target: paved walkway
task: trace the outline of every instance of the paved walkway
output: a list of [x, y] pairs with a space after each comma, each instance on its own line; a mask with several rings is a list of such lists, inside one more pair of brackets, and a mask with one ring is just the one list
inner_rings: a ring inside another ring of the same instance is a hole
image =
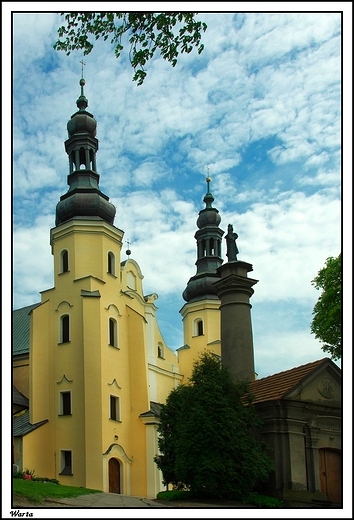
[[42, 504], [31, 504], [25, 500], [20, 500], [20, 497], [14, 497], [13, 508], [24, 508], [28, 509], [33, 507], [38, 508], [58, 507], [69, 508], [118, 508], [122, 507], [135, 508], [160, 507], [161, 508], [238, 508], [251, 508], [256, 506], [246, 505], [241, 502], [232, 501], [228, 502], [207, 500], [205, 503], [194, 501], [174, 501], [162, 503], [156, 500], [141, 497], [129, 496], [111, 493], [91, 493], [93, 494], [82, 495], [75, 498], [64, 498], [56, 500], [47, 500]]
[[65, 498], [52, 502], [54, 508], [56, 503], [61, 506], [85, 508], [111, 508], [130, 507], [128, 508], [137, 507], [141, 508], [144, 507], [169, 507], [150, 499], [111, 493], [94, 493], [85, 495], [74, 498]]

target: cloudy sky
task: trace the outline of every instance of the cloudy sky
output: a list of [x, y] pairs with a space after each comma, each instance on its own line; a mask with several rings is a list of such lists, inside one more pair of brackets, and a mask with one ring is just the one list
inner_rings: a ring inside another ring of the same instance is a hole
[[[195, 274], [196, 246], [194, 237], [198, 212], [204, 208], [205, 180], [209, 167], [214, 205], [220, 212], [223, 231], [230, 222], [238, 234], [238, 258], [254, 265], [251, 277], [259, 280], [251, 300], [256, 370], [261, 377], [324, 357], [321, 345], [310, 332], [313, 307], [320, 294], [310, 283], [329, 256], [338, 256], [341, 249], [341, 100], [342, 78], [341, 56], [342, 20], [338, 12], [310, 12], [252, 12], [248, 3], [248, 13], [206, 12], [197, 16], [209, 26], [203, 37], [204, 52], [181, 56], [175, 69], [158, 56], [148, 64], [146, 81], [139, 88], [132, 80], [133, 72], [126, 54], [116, 60], [109, 42], [96, 42], [92, 53], [84, 58], [85, 94], [89, 102], [88, 109], [96, 118], [99, 143], [97, 166], [100, 176], [100, 187], [117, 208], [115, 225], [124, 231], [134, 259], [138, 262], [144, 275], [144, 293], [156, 292], [160, 328], [168, 345], [174, 350], [183, 344], [182, 321], [179, 312], [184, 303], [181, 295], [190, 277]], [[13, 14], [13, 309], [41, 301], [39, 292], [53, 286], [53, 261], [49, 241], [49, 231], [55, 224], [55, 208], [60, 196], [67, 191], [68, 160], [63, 143], [67, 137], [66, 124], [75, 110], [80, 87], [82, 53], [76, 52], [68, 56], [53, 49], [62, 17], [56, 12], [20, 12]], [[127, 241], [122, 249], [122, 261], [126, 258]]]

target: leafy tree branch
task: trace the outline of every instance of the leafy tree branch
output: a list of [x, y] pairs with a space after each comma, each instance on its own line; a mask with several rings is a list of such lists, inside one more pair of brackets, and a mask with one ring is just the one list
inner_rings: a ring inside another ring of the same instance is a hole
[[100, 38], [105, 41], [110, 37], [110, 43], [115, 46], [114, 51], [115, 55], [118, 59], [124, 49], [123, 38], [127, 34], [129, 45], [129, 59], [134, 71], [133, 81], [137, 81], [137, 86], [142, 84], [147, 74], [145, 68], [146, 64], [151, 60], [157, 51], [174, 67], [180, 53], [189, 53], [196, 47], [199, 55], [203, 50], [204, 46], [201, 42], [202, 34], [208, 28], [204, 22], [198, 21], [194, 17], [199, 13], [185, 12], [169, 12], [165, 13], [145, 12], [73, 12], [69, 13], [59, 13], [64, 17], [66, 24], [59, 27], [58, 32], [59, 39], [54, 45], [54, 49], [65, 51], [67, 55], [76, 50], [82, 50], [84, 55], [88, 55], [95, 45], [91, 42]]

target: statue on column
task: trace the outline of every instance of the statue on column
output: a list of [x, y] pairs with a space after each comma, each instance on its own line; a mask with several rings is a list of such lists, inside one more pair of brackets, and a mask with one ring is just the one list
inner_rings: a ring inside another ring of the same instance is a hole
[[233, 231], [233, 227], [230, 223], [228, 226], [228, 232], [226, 236], [225, 237], [227, 245], [227, 253], [226, 253], [229, 262], [237, 260], [237, 255], [239, 252], [236, 243], [236, 239], [238, 238], [238, 234]]

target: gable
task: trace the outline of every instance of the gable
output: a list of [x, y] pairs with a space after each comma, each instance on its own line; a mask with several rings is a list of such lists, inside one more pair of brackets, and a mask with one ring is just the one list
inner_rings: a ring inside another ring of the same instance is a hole
[[316, 402], [332, 406], [340, 406], [341, 396], [341, 370], [328, 358], [325, 358], [312, 362], [254, 381], [250, 383], [250, 391], [254, 398], [254, 403], [277, 401], [282, 399], [297, 400]]
[[316, 403], [328, 406], [341, 407], [341, 381], [340, 374], [329, 364], [324, 366], [320, 367], [309, 375], [284, 396], [286, 399], [299, 400]]

